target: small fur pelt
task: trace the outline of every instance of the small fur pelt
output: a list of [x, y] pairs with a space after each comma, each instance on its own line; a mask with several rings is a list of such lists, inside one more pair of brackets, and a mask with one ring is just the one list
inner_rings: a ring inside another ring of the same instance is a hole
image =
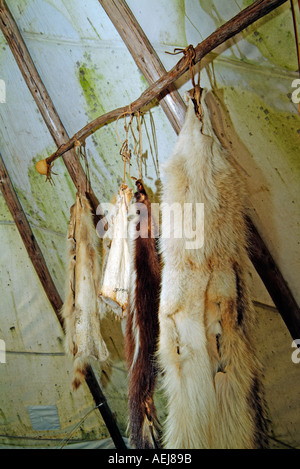
[[66, 353], [74, 358], [73, 375], [73, 388], [77, 389], [86, 377], [86, 367], [90, 364], [92, 359], [103, 361], [108, 359], [108, 351], [101, 335], [100, 324], [100, 318], [97, 294], [99, 286], [101, 271], [101, 263], [99, 258], [98, 239], [93, 221], [90, 204], [86, 197], [77, 193], [76, 202], [70, 209], [71, 216], [68, 231], [68, 262], [67, 283], [65, 301], [61, 311], [66, 335], [65, 346]]
[[158, 318], [160, 279], [160, 264], [158, 254], [156, 249], [155, 226], [151, 211], [151, 205], [142, 183], [139, 179], [136, 183], [135, 203], [131, 206], [129, 214], [129, 224], [130, 256], [131, 262], [129, 298], [125, 339], [125, 350], [129, 376], [128, 404], [129, 422], [129, 433], [131, 447], [138, 449], [158, 448], [160, 435], [156, 411], [153, 398], [157, 372], [155, 356], [159, 331]]
[[108, 215], [107, 220], [109, 228], [105, 234], [103, 240], [106, 253], [103, 269], [104, 270], [103, 281], [100, 293], [100, 297], [104, 302], [108, 304], [116, 315], [121, 318], [125, 316], [128, 302], [129, 278], [130, 265], [128, 239], [127, 237], [128, 211], [133, 194], [132, 190], [126, 185], [122, 185], [118, 191], [116, 203]]
[[[168, 413], [164, 428], [164, 447], [173, 449], [214, 448], [265, 448], [267, 441], [267, 430], [261, 368], [257, 359], [253, 340], [254, 312], [247, 285], [247, 274], [245, 270], [247, 255], [246, 246], [245, 205], [245, 191], [241, 177], [213, 132], [203, 90], [201, 102], [202, 122], [195, 115], [193, 103], [189, 100], [185, 121], [175, 146], [173, 154], [163, 168], [162, 210], [161, 221], [161, 253], [163, 265], [159, 317], [160, 331], [158, 357], [161, 367], [163, 384], [168, 402]], [[184, 204], [204, 203], [204, 219], [199, 219], [195, 229], [202, 231], [204, 222], [204, 242], [201, 248], [189, 250], [184, 230], [181, 238], [171, 236], [175, 229], [169, 216], [169, 207], [179, 203], [184, 214]]]

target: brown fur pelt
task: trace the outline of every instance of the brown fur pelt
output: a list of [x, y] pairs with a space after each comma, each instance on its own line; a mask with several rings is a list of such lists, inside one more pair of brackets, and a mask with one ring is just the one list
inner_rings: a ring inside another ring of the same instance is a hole
[[153, 448], [157, 447], [159, 438], [159, 427], [153, 398], [157, 371], [155, 356], [159, 331], [158, 319], [160, 276], [160, 264], [156, 248], [155, 227], [151, 211], [151, 205], [142, 183], [139, 179], [136, 183], [135, 203], [130, 209], [129, 220], [130, 257], [131, 261], [129, 300], [128, 307], [125, 340], [125, 348], [129, 377], [128, 403], [130, 443], [132, 447], [139, 449]]
[[[193, 103], [189, 101], [185, 122], [179, 136], [172, 156], [164, 167], [162, 199], [166, 205], [162, 208], [161, 252], [163, 265], [159, 315], [160, 325], [159, 349], [158, 353], [168, 405], [168, 413], [164, 428], [164, 444], [166, 448], [256, 448], [265, 447], [267, 443], [266, 414], [263, 393], [261, 367], [257, 359], [253, 338], [254, 312], [247, 285], [246, 260], [245, 191], [241, 177], [213, 132], [203, 93], [201, 107], [203, 112], [202, 123], [195, 115]], [[204, 245], [197, 249], [187, 249], [187, 236], [175, 238], [167, 209], [175, 203], [179, 204], [184, 212], [184, 204], [204, 203], [204, 218], [199, 220], [198, 231], [204, 229]]]
[[76, 202], [70, 209], [71, 216], [68, 231], [68, 265], [65, 301], [61, 311], [61, 315], [64, 321], [65, 337], [65, 352], [74, 359], [73, 372], [73, 388], [77, 389], [85, 378], [87, 365], [91, 364], [91, 359], [105, 361], [108, 357], [107, 347], [101, 336], [99, 307], [97, 297], [101, 272], [101, 263], [99, 257], [98, 241], [92, 215], [90, 204], [86, 197], [77, 193]]

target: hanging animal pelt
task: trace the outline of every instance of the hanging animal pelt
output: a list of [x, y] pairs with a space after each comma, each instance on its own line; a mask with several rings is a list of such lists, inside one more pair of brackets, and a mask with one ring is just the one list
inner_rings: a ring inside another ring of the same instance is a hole
[[[193, 101], [189, 100], [185, 121], [176, 143], [172, 157], [165, 164], [162, 194], [161, 237], [161, 252], [163, 265], [159, 315], [160, 327], [159, 349], [158, 353], [168, 405], [168, 412], [164, 429], [164, 444], [166, 448], [258, 448], [266, 446], [266, 417], [260, 365], [257, 359], [253, 340], [254, 312], [247, 285], [246, 260], [245, 191], [241, 177], [213, 132], [203, 90], [201, 101], [202, 120], [195, 115]], [[180, 206], [184, 220], [182, 236], [173, 236], [177, 226], [171, 223], [170, 207]], [[194, 241], [201, 240], [204, 223], [204, 242], [202, 247], [191, 244], [191, 228], [186, 217], [188, 204], [193, 206]], [[198, 203], [204, 204], [204, 210], [197, 215], [195, 208]]]
[[89, 201], [85, 196], [77, 193], [76, 202], [70, 209], [71, 216], [68, 231], [68, 261], [67, 286], [65, 300], [61, 313], [63, 319], [66, 336], [65, 345], [66, 353], [74, 358], [73, 388], [77, 389], [85, 378], [87, 366], [92, 363], [93, 359], [104, 361], [108, 359], [108, 351], [101, 334], [99, 307], [97, 296], [101, 272], [101, 262], [99, 257], [98, 240]]
[[156, 246], [156, 226], [151, 211], [151, 203], [140, 179], [136, 183], [135, 203], [131, 206], [129, 214], [129, 225], [130, 257], [131, 261], [129, 298], [125, 339], [125, 349], [129, 375], [128, 407], [129, 419], [129, 431], [131, 448], [146, 449], [158, 447], [160, 435], [158, 421], [154, 401], [154, 393], [157, 371], [155, 356], [159, 331], [158, 318], [160, 279], [160, 264]]
[[127, 233], [127, 220], [129, 207], [133, 194], [132, 190], [127, 185], [123, 184], [118, 191], [116, 203], [107, 215], [107, 222], [109, 227], [103, 238], [103, 242], [106, 253], [104, 257], [104, 264], [103, 268], [104, 272], [100, 296], [105, 303], [107, 303], [116, 315], [121, 318], [125, 316], [128, 302], [129, 278], [130, 265], [129, 252]]

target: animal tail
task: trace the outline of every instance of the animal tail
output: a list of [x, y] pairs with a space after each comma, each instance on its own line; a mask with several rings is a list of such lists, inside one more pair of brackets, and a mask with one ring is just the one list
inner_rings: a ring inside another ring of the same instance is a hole
[[75, 358], [73, 365], [73, 378], [72, 385], [74, 390], [77, 390], [84, 381], [85, 381], [88, 363], [87, 362], [86, 357], [80, 357], [80, 356]]
[[141, 373], [135, 373], [140, 364], [140, 360], [138, 360], [132, 371], [133, 371], [130, 376], [130, 388], [128, 397], [129, 423], [129, 430], [131, 446], [137, 449], [154, 449], [160, 447], [160, 440], [161, 436], [160, 429], [153, 397], [155, 384], [155, 374], [152, 370], [148, 371], [149, 375], [147, 378], [141, 369]]
[[[125, 341], [126, 360], [129, 372], [128, 408], [129, 416], [129, 426], [130, 442], [132, 446], [138, 449], [155, 448], [159, 446], [158, 441], [160, 437], [159, 426], [154, 401], [154, 394], [157, 371], [155, 359], [159, 329], [158, 317], [160, 278], [160, 267], [155, 238], [151, 236], [153, 225], [150, 203], [141, 181], [136, 182], [138, 190], [134, 198], [139, 204], [138, 208], [135, 204], [133, 217], [130, 223], [130, 230], [133, 226], [139, 228], [142, 234], [130, 242], [131, 260], [130, 286]], [[140, 204], [144, 204], [145, 211]]]

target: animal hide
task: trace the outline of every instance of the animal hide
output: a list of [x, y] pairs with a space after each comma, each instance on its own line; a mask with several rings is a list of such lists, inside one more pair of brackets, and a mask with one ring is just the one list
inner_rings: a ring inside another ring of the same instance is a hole
[[160, 437], [158, 422], [153, 398], [157, 371], [155, 356], [159, 331], [158, 319], [160, 276], [160, 265], [156, 247], [156, 230], [151, 211], [151, 205], [142, 183], [139, 179], [136, 183], [138, 189], [135, 195], [135, 202], [130, 209], [129, 220], [130, 255], [131, 263], [129, 299], [125, 339], [125, 349], [129, 375], [128, 407], [130, 443], [132, 447], [139, 449], [156, 448]]
[[101, 265], [99, 256], [98, 241], [92, 215], [90, 204], [85, 196], [77, 194], [75, 203], [70, 210], [71, 216], [68, 231], [68, 264], [67, 289], [64, 303], [61, 313], [64, 323], [66, 336], [65, 345], [66, 353], [74, 358], [73, 388], [77, 389], [85, 378], [87, 365], [91, 364], [91, 359], [104, 361], [109, 357], [106, 345], [102, 338], [100, 326], [100, 318], [97, 295], [101, 272]]
[[[247, 285], [246, 262], [246, 229], [244, 215], [245, 190], [240, 176], [213, 132], [203, 91], [201, 102], [202, 122], [195, 115], [193, 103], [189, 101], [185, 122], [177, 140], [172, 157], [165, 163], [162, 195], [163, 203], [162, 208], [161, 253], [163, 265], [159, 315], [160, 331], [158, 356], [163, 376], [163, 384], [168, 402], [168, 412], [164, 429], [164, 444], [166, 448], [258, 448], [266, 446], [266, 417], [260, 365], [257, 359], [253, 340], [254, 312]], [[169, 210], [172, 204], [178, 204], [185, 216], [185, 204], [191, 204], [194, 208], [198, 202], [204, 204], [204, 215], [196, 220], [194, 211], [195, 234], [200, 238], [204, 226], [204, 242], [202, 248], [190, 249], [186, 223], [181, 237], [174, 236], [178, 220], [172, 225]]]
[[109, 229], [105, 234], [103, 240], [106, 251], [103, 282], [100, 295], [104, 302], [108, 304], [116, 315], [121, 318], [125, 316], [128, 300], [129, 276], [130, 264], [127, 234], [127, 222], [128, 210], [132, 197], [132, 190], [125, 185], [121, 185], [117, 197], [117, 201], [107, 218]]

